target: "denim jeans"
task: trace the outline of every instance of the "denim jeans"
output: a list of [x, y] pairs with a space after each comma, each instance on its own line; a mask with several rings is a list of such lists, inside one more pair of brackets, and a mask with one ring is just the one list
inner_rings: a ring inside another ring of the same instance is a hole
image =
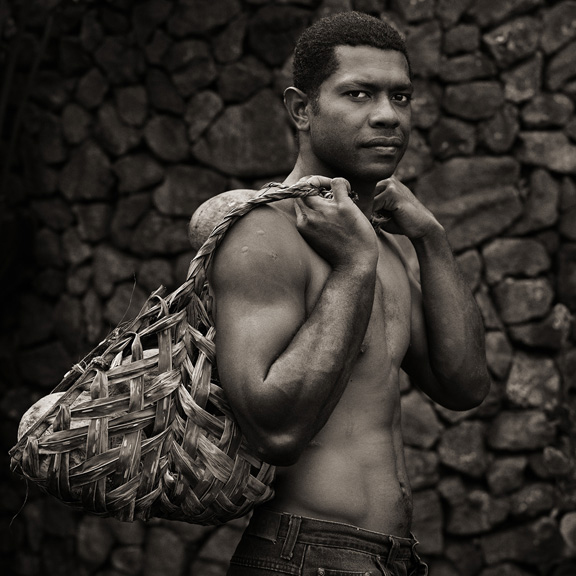
[[428, 568], [421, 560], [415, 550], [417, 542], [414, 538], [402, 538], [362, 529], [346, 524], [313, 519], [264, 509], [255, 511], [231, 561], [227, 576], [277, 576], [282, 574], [300, 576], [427, 576]]

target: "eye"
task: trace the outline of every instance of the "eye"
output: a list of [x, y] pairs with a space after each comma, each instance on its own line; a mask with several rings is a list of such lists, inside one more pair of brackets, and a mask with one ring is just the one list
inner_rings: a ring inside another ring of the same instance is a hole
[[364, 100], [368, 99], [371, 95], [367, 92], [362, 90], [351, 90], [344, 93], [348, 96], [355, 100]]
[[408, 93], [399, 93], [393, 95], [392, 99], [400, 103], [406, 104], [410, 103], [412, 99], [412, 95]]

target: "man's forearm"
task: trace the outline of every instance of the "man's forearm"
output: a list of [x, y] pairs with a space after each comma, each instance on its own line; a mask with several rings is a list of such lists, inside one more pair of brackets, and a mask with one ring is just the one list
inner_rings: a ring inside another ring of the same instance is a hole
[[439, 383], [447, 394], [469, 398], [474, 403], [480, 402], [487, 393], [489, 386], [489, 378], [486, 368], [484, 340], [484, 328], [480, 314], [472, 294], [457, 266], [443, 229], [439, 226], [436, 230], [424, 237], [413, 241], [420, 265], [423, 306], [431, 367]]

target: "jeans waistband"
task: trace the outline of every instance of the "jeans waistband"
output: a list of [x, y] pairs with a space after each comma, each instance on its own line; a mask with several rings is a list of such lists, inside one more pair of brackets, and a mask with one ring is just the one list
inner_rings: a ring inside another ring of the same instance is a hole
[[246, 530], [247, 534], [260, 537], [275, 542], [284, 540], [284, 549], [290, 550], [298, 542], [309, 544], [344, 547], [386, 557], [392, 556], [398, 560], [404, 560], [411, 557], [417, 542], [413, 536], [409, 538], [399, 537], [360, 528], [349, 524], [316, 519], [265, 509], [256, 509]]

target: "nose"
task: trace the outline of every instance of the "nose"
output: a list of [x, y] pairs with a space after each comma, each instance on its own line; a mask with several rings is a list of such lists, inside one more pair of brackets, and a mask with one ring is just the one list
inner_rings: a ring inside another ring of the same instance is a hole
[[396, 109], [387, 96], [376, 100], [370, 115], [369, 120], [370, 125], [375, 127], [382, 126], [395, 128], [401, 123]]

